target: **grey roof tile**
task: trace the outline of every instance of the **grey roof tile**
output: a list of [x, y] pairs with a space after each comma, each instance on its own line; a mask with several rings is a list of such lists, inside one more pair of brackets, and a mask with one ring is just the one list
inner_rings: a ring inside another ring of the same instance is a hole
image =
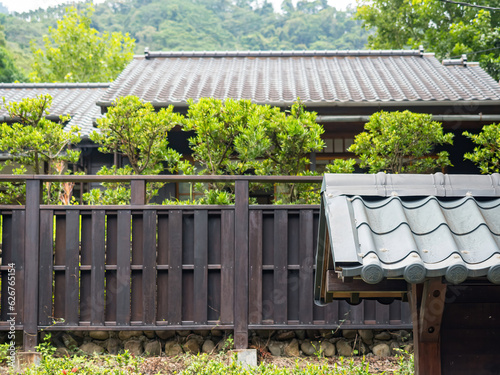
[[[325, 214], [330, 236], [332, 254], [336, 267], [340, 267], [343, 276], [361, 276], [367, 283], [377, 283], [385, 277], [403, 277], [409, 282], [421, 282], [424, 277], [445, 276], [451, 283], [459, 283], [470, 277], [486, 276], [492, 282], [500, 285], [500, 193], [497, 189], [499, 175], [486, 176], [444, 175], [380, 175], [326, 175], [323, 189]], [[357, 185], [360, 190], [351, 189]]]
[[310, 105], [377, 103], [473, 101], [500, 101], [500, 86], [477, 65], [443, 65], [431, 54], [422, 54], [418, 51], [270, 51], [236, 52], [154, 52], [144, 56], [136, 56], [99, 101], [98, 105], [109, 105], [119, 96], [134, 95], [157, 106], [174, 105], [186, 105], [188, 99], [198, 100], [202, 97], [249, 99], [260, 104], [288, 105], [299, 97], [305, 103]]
[[[94, 128], [93, 124], [96, 118], [101, 116], [100, 107], [96, 105], [97, 100], [103, 95], [110, 84], [108, 83], [19, 83], [17, 84], [0, 84], [0, 97], [4, 97], [7, 102], [12, 102], [19, 101], [24, 98], [33, 98], [42, 94], [50, 94], [53, 99], [49, 114], [54, 116], [67, 115], [71, 116], [70, 121], [66, 124], [65, 129], [71, 128], [71, 126], [76, 125], [80, 127], [82, 136], [88, 136]], [[3, 122], [7, 119], [8, 113], [2, 104], [0, 111]]]

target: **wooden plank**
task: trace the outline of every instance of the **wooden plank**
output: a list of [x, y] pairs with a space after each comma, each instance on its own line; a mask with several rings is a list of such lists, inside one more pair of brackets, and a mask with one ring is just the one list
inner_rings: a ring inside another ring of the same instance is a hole
[[299, 263], [300, 261], [299, 276], [300, 280], [299, 287], [299, 319], [301, 324], [313, 324], [313, 312], [314, 300], [313, 296], [314, 286], [314, 270], [313, 268], [314, 262], [313, 233], [313, 210], [300, 210], [300, 229]]
[[440, 335], [440, 330], [444, 308], [447, 286], [441, 282], [441, 278], [433, 278], [425, 281], [424, 286], [419, 316], [419, 334], [421, 342], [438, 342]]
[[91, 325], [103, 325], [105, 316], [104, 315], [105, 298], [104, 287], [104, 274], [105, 252], [105, 210], [92, 210], [92, 259], [91, 282]]
[[234, 255], [235, 242], [234, 221], [234, 211], [227, 211], [225, 210], [221, 212], [221, 297], [221, 306], [220, 319], [222, 324], [232, 324], [234, 320]]
[[208, 269], [208, 214], [207, 210], [196, 210], [194, 213], [194, 292], [194, 320], [195, 324], [207, 324], [207, 304]]
[[386, 304], [383, 304], [379, 302], [377, 302], [375, 306], [375, 311], [376, 323], [379, 324], [389, 324], [390, 320], [390, 306]]
[[[166, 215], [158, 215], [158, 237], [157, 278], [157, 321], [168, 320], [168, 302], [167, 297], [168, 289], [168, 240], [169, 217]], [[162, 267], [167, 267], [166, 270]]]
[[[57, 215], [56, 218], [56, 232], [55, 243], [54, 266], [61, 266], [65, 267], [65, 262], [66, 254], [65, 250], [66, 238], [66, 232], [65, 228], [66, 224], [66, 217]], [[65, 306], [64, 302], [65, 294], [65, 278], [64, 271], [56, 270], [58, 271], [54, 271], [54, 319], [64, 319], [65, 313]]]
[[337, 273], [331, 270], [330, 269], [327, 273], [328, 284], [327, 289], [328, 292], [350, 292], [354, 293], [367, 292], [407, 292], [407, 283], [405, 280], [395, 279], [385, 279], [376, 284], [367, 284], [361, 279], [352, 279], [348, 282], [344, 282], [339, 278]]
[[167, 319], [169, 325], [180, 325], [182, 321], [182, 288], [183, 290], [182, 280], [182, 210], [171, 210], [169, 213], [168, 244], [168, 262], [169, 266], [168, 277], [168, 291], [167, 296], [168, 314]]
[[117, 214], [117, 226], [119, 234], [117, 238], [117, 282], [116, 305], [116, 321], [119, 326], [130, 325], [130, 291], [131, 277], [130, 273], [131, 257], [131, 243], [130, 239], [131, 235], [131, 210], [120, 210]]
[[40, 235], [40, 222], [41, 184], [39, 180], [26, 180], [26, 203], [25, 207], [26, 215], [25, 233], [24, 240], [25, 259], [24, 270], [24, 317], [23, 348], [25, 352], [34, 352], [37, 344], [38, 302], [39, 251]]
[[[142, 271], [132, 268], [131, 279], [131, 321], [143, 321], [143, 303], [141, 303], [143, 295], [143, 278]], [[142, 267], [143, 259], [144, 229], [143, 222], [143, 216], [139, 214], [133, 214], [132, 219], [132, 265], [137, 265]]]
[[52, 306], [53, 284], [53, 258], [54, 254], [53, 231], [53, 210], [42, 210], [40, 213], [40, 233], [46, 234], [40, 236], [40, 263], [39, 286], [39, 325], [48, 325], [52, 324]]
[[288, 266], [287, 250], [288, 240], [287, 242], [288, 222], [288, 212], [285, 210], [275, 210], [274, 233], [274, 294], [273, 298], [274, 306], [274, 320], [275, 324], [286, 324], [288, 319], [287, 304], [287, 291], [288, 273], [287, 264]]
[[[25, 243], [25, 211], [17, 210], [12, 213], [12, 251], [13, 249], [12, 259], [15, 266], [15, 280], [16, 284], [15, 287], [16, 292], [15, 299], [16, 324], [23, 324], [25, 320], [25, 302], [24, 297], [26, 284], [25, 280], [26, 276], [25, 269], [26, 256]], [[9, 304], [9, 313], [11, 308]], [[37, 285], [37, 293], [38, 291], [38, 283]]]
[[66, 256], [65, 261], [66, 265], [65, 270], [65, 324], [72, 326], [74, 325], [78, 325], [79, 315], [79, 246], [80, 216], [79, 211], [66, 211]]
[[340, 304], [341, 302], [343, 303], [345, 301], [340, 301], [335, 300], [324, 306], [324, 317], [325, 323], [330, 324], [341, 324], [345, 321], [343, 320], [349, 319], [348, 315], [346, 314], [341, 315], [343, 316], [339, 316], [339, 312]]
[[[116, 304], [117, 280], [117, 271], [106, 269], [105, 272], [106, 300], [105, 321], [116, 321], [116, 311], [117, 313]], [[117, 222], [117, 216], [108, 214], [106, 218], [106, 266], [115, 265], [117, 264], [117, 239], [118, 235]]]
[[80, 287], [80, 321], [90, 321], [91, 317], [92, 304], [91, 297], [91, 274], [92, 252], [92, 214], [81, 214], [81, 248]]
[[249, 228], [248, 201], [249, 197], [248, 186], [248, 181], [243, 180], [235, 182], [235, 274], [234, 283], [235, 287], [234, 292], [234, 319], [235, 349], [246, 349], [248, 346], [248, 308], [249, 252], [248, 244], [249, 236]]
[[[2, 264], [7, 265], [13, 262], [12, 235], [12, 214], [4, 214], [2, 217]], [[0, 302], [1, 310], [1, 316], [0, 314], [1, 321], [6, 321], [9, 319], [8, 298], [8, 275], [9, 275], [7, 271], [2, 271], [1, 296]]]
[[364, 324], [364, 309], [365, 305], [362, 301], [359, 305], [355, 305], [351, 306], [351, 314], [350, 312], [351, 318], [351, 324], [357, 325], [361, 325]]
[[250, 280], [249, 285], [249, 324], [260, 324], [262, 321], [262, 232], [263, 228], [262, 215], [262, 210], [251, 210], [249, 213], [249, 264], [250, 268], [249, 273]]
[[144, 205], [146, 202], [146, 181], [144, 180], [132, 180], [131, 183], [131, 205]]
[[143, 324], [152, 324], [155, 322], [156, 304], [156, 227], [156, 210], [145, 210], [143, 218], [143, 272], [142, 276], [143, 294]]

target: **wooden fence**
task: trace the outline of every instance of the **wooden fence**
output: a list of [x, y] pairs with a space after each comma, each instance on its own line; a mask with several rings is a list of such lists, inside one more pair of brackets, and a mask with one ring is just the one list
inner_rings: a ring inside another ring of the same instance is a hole
[[[0, 181], [26, 181], [26, 206], [0, 206], [2, 246], [0, 314], [0, 329], [8, 331], [14, 318], [16, 329], [23, 330], [24, 350], [34, 350], [39, 330], [196, 330], [217, 328], [234, 330], [235, 345], [239, 348], [248, 347], [248, 329], [306, 329], [373, 328], [412, 329], [408, 304], [396, 301], [389, 305], [367, 300], [356, 307], [340, 300], [325, 307], [316, 306], [313, 301], [314, 259], [317, 238], [319, 205], [249, 205], [249, 182], [320, 182], [319, 177], [301, 177], [221, 176], [215, 177], [187, 176], [1, 176]], [[89, 183], [108, 181], [131, 182], [132, 204], [121, 206], [53, 206], [41, 204], [41, 185], [48, 181], [67, 181]], [[230, 181], [235, 183], [236, 201], [234, 206], [166, 206], [145, 204], [146, 182], [201, 182]], [[10, 263], [15, 269], [15, 305], [10, 298], [14, 293], [8, 282], [12, 273]]]

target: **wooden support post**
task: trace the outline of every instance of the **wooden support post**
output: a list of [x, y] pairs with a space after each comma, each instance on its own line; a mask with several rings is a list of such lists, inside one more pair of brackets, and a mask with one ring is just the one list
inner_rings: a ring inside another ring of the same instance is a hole
[[[23, 348], [24, 352], [34, 352], [37, 344], [38, 304], [39, 265], [40, 221], [41, 185], [39, 180], [26, 180], [26, 214], [25, 247], [25, 272], [24, 317]], [[45, 233], [42, 235], [53, 235]]]
[[144, 180], [132, 180], [131, 183], [131, 205], [142, 205], [146, 204], [146, 181]]
[[440, 337], [440, 330], [444, 306], [446, 291], [446, 285], [442, 283], [440, 278], [433, 278], [420, 285], [413, 285], [410, 294], [410, 301], [412, 312], [415, 354], [415, 375], [441, 375]]
[[248, 282], [249, 278], [249, 211], [248, 205], [249, 195], [249, 190], [248, 181], [237, 180], [235, 184], [235, 259], [234, 288], [234, 339], [236, 349], [246, 349], [248, 346], [248, 308], [249, 304], [248, 300], [249, 290]]

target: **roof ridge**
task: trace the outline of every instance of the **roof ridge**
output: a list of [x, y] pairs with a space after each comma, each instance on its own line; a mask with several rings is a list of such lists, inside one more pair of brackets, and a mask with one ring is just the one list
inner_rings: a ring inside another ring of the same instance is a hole
[[145, 57], [146, 59], [168, 57], [296, 57], [305, 56], [309, 57], [316, 56], [403, 56], [422, 56], [421, 50], [307, 50], [297, 51], [299, 50], [283, 51], [157, 51], [151, 52], [146, 50], [144, 55], [137, 55], [133, 58]]
[[0, 83], [0, 89], [6, 89], [13, 88], [17, 89], [22, 88], [108, 88], [112, 82], [101, 83], [97, 83], [91, 82], [93, 83]]

